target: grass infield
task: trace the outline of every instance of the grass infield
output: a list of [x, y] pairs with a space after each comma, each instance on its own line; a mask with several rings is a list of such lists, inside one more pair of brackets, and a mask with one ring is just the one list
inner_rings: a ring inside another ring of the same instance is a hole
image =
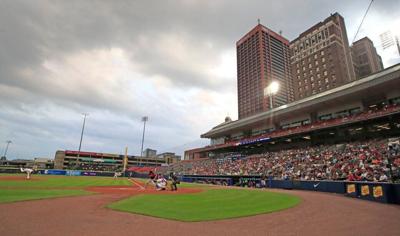
[[194, 194], [172, 195], [139, 195], [117, 202], [110, 204], [108, 207], [112, 209], [162, 218], [189, 222], [196, 221], [206, 221], [240, 217], [272, 212], [292, 207], [296, 205], [300, 202], [299, 198], [291, 195], [266, 191], [239, 189], [210, 189], [203, 192]]

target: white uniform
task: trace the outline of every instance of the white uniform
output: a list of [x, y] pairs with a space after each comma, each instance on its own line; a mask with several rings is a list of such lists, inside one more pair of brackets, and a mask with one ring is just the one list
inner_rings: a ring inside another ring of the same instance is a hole
[[116, 178], [121, 176], [123, 174], [120, 172], [115, 172], [114, 175], [115, 180]]
[[27, 177], [25, 178], [30, 179], [30, 177], [31, 173], [35, 170], [28, 168], [21, 168], [23, 167], [20, 168], [21, 172], [25, 172], [27, 175]]
[[167, 181], [166, 179], [162, 177], [162, 178], [157, 179], [156, 184], [156, 189], [159, 190], [165, 190], [167, 185]]

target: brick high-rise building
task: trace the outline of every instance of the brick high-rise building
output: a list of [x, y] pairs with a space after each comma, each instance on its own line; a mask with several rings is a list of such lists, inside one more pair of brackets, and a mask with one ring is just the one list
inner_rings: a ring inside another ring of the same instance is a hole
[[291, 59], [291, 68], [295, 100], [301, 99], [324, 91], [355, 80], [355, 76], [351, 54], [346, 31], [345, 23], [343, 17], [337, 13], [330, 16], [299, 35], [300, 36], [290, 43]]
[[356, 77], [361, 78], [373, 73], [377, 72], [383, 69], [382, 58], [378, 55], [373, 43], [368, 37], [365, 37], [353, 43], [351, 49]]
[[291, 85], [290, 68], [289, 41], [280, 35], [260, 24], [259, 24], [236, 43], [237, 53], [237, 73], [238, 101], [239, 119], [247, 117], [270, 109], [270, 101], [268, 96], [264, 96], [264, 89], [273, 81], [279, 82], [279, 90], [276, 94], [272, 96], [272, 100], [273, 108], [287, 103], [293, 100], [293, 95]]

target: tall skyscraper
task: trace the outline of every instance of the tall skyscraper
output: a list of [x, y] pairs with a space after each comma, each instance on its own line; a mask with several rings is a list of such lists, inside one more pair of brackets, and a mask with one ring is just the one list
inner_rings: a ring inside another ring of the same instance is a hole
[[[237, 53], [237, 73], [238, 101], [239, 119], [241, 119], [268, 110], [272, 107], [277, 107], [293, 100], [293, 95], [291, 85], [290, 68], [289, 41], [280, 35], [260, 24], [259, 24], [236, 43]], [[279, 82], [279, 91], [270, 97], [264, 95], [264, 89], [274, 81]]]
[[351, 49], [356, 77], [361, 78], [373, 73], [377, 72], [383, 69], [382, 58], [378, 55], [373, 43], [368, 37], [365, 37], [353, 43]]
[[300, 36], [290, 43], [291, 67], [295, 100], [301, 99], [333, 88], [355, 80], [355, 76], [351, 54], [346, 31], [345, 23], [343, 17], [337, 13], [330, 16], [299, 35]]

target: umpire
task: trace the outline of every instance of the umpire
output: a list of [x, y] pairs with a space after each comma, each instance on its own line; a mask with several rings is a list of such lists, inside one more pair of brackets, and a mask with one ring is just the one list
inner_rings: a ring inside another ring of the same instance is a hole
[[172, 172], [171, 172], [169, 177], [170, 177], [171, 182], [172, 180], [171, 187], [171, 191], [177, 191], [177, 184], [179, 184], [179, 181], [177, 176]]

